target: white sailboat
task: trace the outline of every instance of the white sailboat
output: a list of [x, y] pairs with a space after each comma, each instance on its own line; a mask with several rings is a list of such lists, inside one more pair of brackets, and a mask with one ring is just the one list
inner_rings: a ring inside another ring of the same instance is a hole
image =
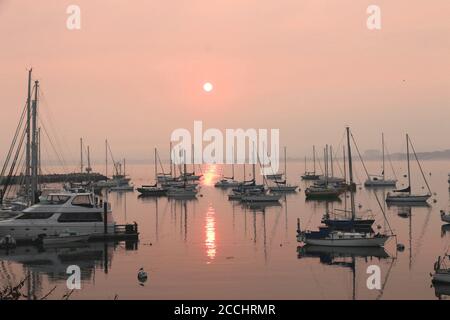
[[320, 179], [320, 175], [316, 174], [316, 157], [315, 146], [313, 146], [313, 171], [311, 172], [307, 171], [307, 160], [305, 155], [305, 170], [304, 175], [301, 176], [302, 180], [316, 180]]
[[[409, 203], [413, 204], [420, 203], [426, 203], [431, 196], [431, 190], [422, 169], [411, 141], [408, 134], [406, 134], [407, 150], [407, 164], [408, 174], [407, 172], [408, 180], [408, 187], [400, 190], [394, 190], [393, 193], [389, 192], [387, 193], [386, 200], [387, 203], [395, 204], [396, 203]], [[428, 194], [413, 194], [411, 190], [411, 178], [410, 161], [410, 157], [409, 146], [411, 145], [416, 160], [419, 166], [423, 178], [428, 189]]]
[[[319, 231], [301, 231], [299, 218], [298, 220], [297, 225], [297, 241], [310, 245], [324, 246], [343, 247], [382, 247], [389, 238], [389, 236], [379, 233], [375, 234], [371, 232], [340, 231], [327, 227], [319, 227]], [[347, 126], [346, 130], [347, 132], [349, 175], [350, 186], [354, 183], [353, 178], [352, 158], [350, 140], [350, 130]], [[356, 211], [355, 204], [354, 191], [352, 188], [350, 192], [351, 200], [351, 219], [356, 221]]]
[[158, 182], [157, 163], [157, 157], [158, 155], [156, 147], [154, 150], [154, 163], [155, 177], [155, 181], [156, 181], [154, 185], [144, 185], [139, 188], [137, 188], [137, 191], [143, 196], [159, 196], [166, 195], [168, 188], [162, 187], [163, 186], [158, 186]]
[[287, 182], [287, 168], [286, 151], [286, 147], [284, 147], [284, 165], [285, 179], [282, 181], [276, 180], [274, 181], [276, 185], [274, 186], [269, 187], [269, 191], [279, 193], [282, 192], [294, 192], [297, 190], [298, 186], [289, 184]]
[[394, 179], [386, 179], [385, 172], [385, 149], [384, 138], [384, 134], [382, 134], [382, 174], [380, 175], [370, 175], [368, 179], [364, 182], [365, 187], [395, 187], [398, 180]]
[[[220, 180], [215, 183], [215, 187], [226, 189], [225, 188], [237, 187], [241, 184], [239, 183], [241, 182], [234, 180], [235, 173], [234, 166], [234, 160], [233, 158], [232, 165], [232, 176], [230, 177], [224, 177]], [[234, 157], [234, 150], [232, 149], [233, 150], [232, 153]]]

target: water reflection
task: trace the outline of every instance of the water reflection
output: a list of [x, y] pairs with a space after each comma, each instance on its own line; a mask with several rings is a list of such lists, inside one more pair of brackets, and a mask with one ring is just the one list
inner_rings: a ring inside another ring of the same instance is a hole
[[[209, 206], [205, 219], [205, 241], [206, 253], [207, 257], [211, 260], [214, 260], [216, 256], [216, 224], [215, 211], [213, 207]], [[209, 264], [212, 261], [208, 261]]]
[[96, 270], [102, 270], [106, 275], [112, 264], [113, 254], [118, 248], [128, 250], [137, 250], [137, 242], [127, 243], [122, 248], [120, 243], [96, 242], [92, 243], [66, 245], [57, 247], [47, 248], [36, 246], [19, 246], [13, 249], [0, 251], [1, 268], [0, 269], [0, 276], [3, 285], [14, 285], [23, 280], [12, 276], [12, 269], [13, 264], [18, 264], [22, 266], [25, 280], [25, 289], [29, 299], [40, 299], [44, 293], [43, 290], [44, 275], [49, 284], [65, 286], [65, 282], [68, 276], [67, 269], [70, 265], [77, 265], [81, 269], [81, 282], [91, 283], [95, 282], [95, 274]]
[[[302, 247], [297, 247], [297, 255], [298, 259], [311, 258], [319, 258], [320, 263], [329, 266], [350, 269], [352, 276], [352, 299], [356, 301], [357, 295], [356, 289], [357, 287], [357, 281], [356, 277], [357, 269], [357, 261], [361, 260], [366, 263], [374, 263], [373, 261], [379, 262], [390, 258], [389, 254], [384, 250], [386, 249], [379, 247], [327, 247], [321, 246], [307, 245]], [[395, 260], [392, 257], [390, 266], [386, 274], [377, 298], [378, 299], [382, 297], [383, 293]]]
[[213, 186], [219, 175], [218, 174], [218, 169], [217, 165], [210, 164], [212, 165], [206, 165], [206, 169], [203, 175], [203, 179], [202, 184], [209, 187]]

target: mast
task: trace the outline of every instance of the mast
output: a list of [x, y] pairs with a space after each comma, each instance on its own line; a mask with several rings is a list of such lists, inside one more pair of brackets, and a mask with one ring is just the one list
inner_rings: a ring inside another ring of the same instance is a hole
[[345, 145], [343, 145], [343, 163], [344, 177], [344, 181], [346, 184], [347, 180], [346, 164], [345, 148]]
[[169, 145], [169, 154], [170, 170], [170, 174], [171, 178], [173, 176], [172, 171], [172, 142], [170, 142]]
[[31, 183], [30, 179], [31, 159], [31, 123], [30, 125], [31, 117], [31, 87], [32, 69], [30, 69], [28, 75], [28, 83], [27, 106], [27, 111], [26, 134], [26, 161], [25, 168], [26, 166], [25, 181], [25, 188], [27, 196], [27, 202], [29, 205], [31, 200], [29, 195]]
[[105, 161], [106, 159], [105, 164], [105, 175], [107, 181], [108, 178], [108, 143], [106, 139], [105, 142]]
[[126, 169], [125, 171], [126, 167], [126, 161], [124, 157], [123, 162], [123, 174], [124, 178], [126, 175]]
[[307, 172], [307, 156], [305, 155], [304, 161], [305, 171], [305, 176]]
[[410, 168], [410, 164], [409, 147], [409, 135], [407, 134], [406, 133], [407, 150], [407, 161], [408, 179], [408, 187], [409, 193], [411, 196], [411, 185]]
[[154, 148], [154, 165], [155, 177], [155, 181], [157, 181], [157, 148]]
[[350, 193], [351, 197], [351, 206], [352, 220], [356, 219], [355, 218], [355, 205], [353, 187], [354, 182], [353, 181], [353, 177], [352, 158], [351, 150], [350, 135], [350, 128], [346, 127], [347, 136], [348, 152], [349, 173], [349, 175]]
[[32, 117], [32, 125], [31, 158], [31, 189], [32, 193], [31, 198], [32, 199], [31, 204], [35, 204], [37, 201], [37, 186], [38, 164], [37, 133], [37, 113], [38, 101], [39, 81], [35, 81], [35, 96], [32, 105], [31, 115]]
[[80, 173], [83, 173], [83, 166], [84, 168], [83, 159], [83, 140], [84, 139], [80, 138]]
[[287, 171], [286, 156], [286, 146], [284, 146], [284, 167], [285, 181], [287, 181]]
[[384, 138], [384, 133], [382, 133], [382, 171], [383, 181], [385, 181], [385, 155]]
[[315, 176], [316, 172], [316, 165], [315, 152], [316, 154], [315, 150], [315, 147], [313, 144], [313, 172]]
[[234, 180], [235, 171], [234, 170], [234, 164], [235, 158], [234, 151], [234, 147], [232, 147], [232, 156], [233, 154], [232, 163], [232, 180]]
[[194, 144], [192, 144], [191, 150], [192, 166], [193, 174], [195, 177], [195, 166], [194, 161], [195, 163], [194, 156]]
[[330, 152], [331, 168], [331, 175], [332, 179], [334, 177], [333, 162], [333, 146], [330, 146]]
[[38, 136], [37, 140], [38, 150], [38, 176], [42, 176], [41, 159], [41, 129], [39, 126], [38, 131]]

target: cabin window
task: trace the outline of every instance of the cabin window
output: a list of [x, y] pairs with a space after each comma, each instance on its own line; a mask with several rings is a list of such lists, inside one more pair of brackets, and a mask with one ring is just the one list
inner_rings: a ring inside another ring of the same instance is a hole
[[66, 203], [70, 198], [70, 196], [66, 195], [49, 195], [46, 200], [45, 203], [57, 205], [60, 205]]
[[91, 213], [81, 212], [77, 213], [73, 212], [71, 213], [62, 213], [58, 219], [58, 222], [65, 222], [63, 223], [70, 222], [101, 222], [103, 221], [101, 212]]
[[93, 207], [92, 202], [91, 204], [91, 199], [89, 195], [78, 195], [80, 196], [76, 196], [72, 201], [72, 205], [78, 206], [89, 207]]
[[31, 220], [44, 219], [49, 219], [55, 213], [39, 212], [28, 212], [30, 213], [25, 213], [22, 215], [16, 218], [17, 219]]

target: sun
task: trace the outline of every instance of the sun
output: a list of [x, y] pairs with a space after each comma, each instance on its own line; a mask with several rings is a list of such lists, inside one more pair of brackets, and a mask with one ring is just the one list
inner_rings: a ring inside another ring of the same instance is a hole
[[207, 82], [203, 84], [203, 90], [206, 92], [211, 92], [213, 89], [213, 85], [209, 82]]

